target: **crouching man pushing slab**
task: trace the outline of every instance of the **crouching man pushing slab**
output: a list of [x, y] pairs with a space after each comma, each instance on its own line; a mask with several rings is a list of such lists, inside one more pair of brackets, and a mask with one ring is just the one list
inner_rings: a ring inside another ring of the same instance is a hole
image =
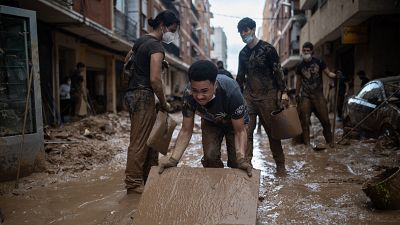
[[238, 168], [247, 172], [248, 176], [252, 176], [252, 165], [245, 160], [245, 152], [247, 148], [247, 137], [246, 126], [248, 122], [248, 117], [246, 105], [239, 86], [236, 81], [224, 75], [217, 75], [218, 70], [212, 61], [201, 60], [192, 64], [188, 73], [190, 82], [184, 93], [183, 102], [183, 118], [182, 127], [178, 135], [175, 146], [170, 157], [160, 161], [159, 165], [160, 167], [159, 173], [161, 174], [165, 168], [178, 166], [177, 165], [189, 143], [193, 132], [194, 124], [194, 115], [197, 114], [201, 117], [202, 141], [204, 155], [201, 161], [204, 167], [219, 168], [223, 168], [224, 164], [221, 160], [221, 144], [224, 136], [226, 140], [228, 159], [227, 165], [232, 168]]

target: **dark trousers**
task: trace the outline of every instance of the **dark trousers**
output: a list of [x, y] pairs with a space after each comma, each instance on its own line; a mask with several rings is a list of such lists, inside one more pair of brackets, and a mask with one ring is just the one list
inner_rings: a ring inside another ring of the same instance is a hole
[[146, 181], [150, 170], [152, 166], [158, 166], [158, 152], [146, 146], [147, 140], [154, 125], [156, 117], [155, 101], [153, 92], [146, 90], [135, 90], [135, 91], [128, 93], [125, 97], [126, 104], [128, 105], [130, 113], [131, 124], [130, 137], [130, 143], [128, 148], [126, 169], [125, 171], [126, 177], [125, 181], [127, 189], [136, 187]]
[[225, 137], [227, 149], [228, 161], [227, 163], [228, 167], [234, 168], [238, 168], [236, 156], [234, 134], [233, 127], [229, 125], [218, 125], [208, 121], [202, 118], [201, 122], [203, 151], [204, 155], [201, 161], [203, 166], [204, 167], [219, 168], [223, 168], [224, 165], [221, 159], [221, 145], [224, 137]]
[[61, 99], [60, 104], [60, 110], [61, 120], [64, 124], [65, 120], [64, 117], [67, 116], [71, 115], [71, 99]]
[[281, 144], [281, 140], [277, 140], [272, 138], [271, 133], [271, 129], [281, 129], [278, 127], [271, 127], [271, 112], [276, 110], [280, 107], [278, 107], [277, 90], [270, 90], [267, 95], [265, 99], [261, 100], [254, 100], [250, 97], [246, 97], [246, 101], [248, 106], [249, 114], [250, 119], [248, 129], [248, 148], [246, 153], [246, 157], [250, 163], [253, 156], [253, 134], [256, 127], [256, 119], [257, 115], [259, 116], [263, 126], [267, 134], [270, 145], [271, 152], [277, 166], [278, 165], [284, 165], [285, 161], [284, 153]]
[[311, 112], [313, 112], [320, 121], [323, 128], [323, 134], [325, 138], [327, 144], [332, 143], [332, 134], [327, 105], [327, 102], [325, 98], [322, 94], [317, 94], [310, 97], [302, 97], [300, 105], [301, 113], [301, 121], [303, 133], [303, 139], [305, 144], [308, 145], [310, 144], [310, 131], [309, 126], [310, 122]]

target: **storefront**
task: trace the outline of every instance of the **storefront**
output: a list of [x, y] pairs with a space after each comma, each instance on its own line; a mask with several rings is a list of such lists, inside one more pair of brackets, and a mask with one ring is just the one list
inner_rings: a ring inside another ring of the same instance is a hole
[[42, 110], [40, 84], [38, 46], [36, 22], [36, 13], [32, 11], [12, 7], [0, 6], [0, 181], [3, 180], [15, 179], [19, 165], [20, 166], [21, 176], [26, 175], [32, 172], [38, 160], [43, 159], [44, 154], [43, 139]]

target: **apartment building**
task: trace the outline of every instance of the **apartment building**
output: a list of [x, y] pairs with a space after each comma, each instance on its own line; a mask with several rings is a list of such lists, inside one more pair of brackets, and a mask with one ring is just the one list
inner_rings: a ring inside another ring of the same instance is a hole
[[211, 34], [211, 39], [213, 43], [213, 49], [211, 52], [211, 57], [215, 62], [219, 61], [223, 61], [225, 68], [227, 65], [227, 38], [225, 33], [222, 27], [214, 27], [214, 31], [212, 35]]
[[[87, 99], [82, 98], [82, 103], [77, 115], [83, 116], [94, 113], [113, 112], [123, 109], [123, 97], [127, 87], [127, 81], [122, 78], [124, 57], [139, 37], [149, 32], [146, 19], [154, 17], [162, 10], [171, 9], [181, 17], [180, 38], [172, 44], [164, 46], [167, 52], [166, 59], [170, 64], [170, 69], [163, 78], [167, 95], [180, 96], [187, 83], [187, 69], [192, 62], [201, 59], [210, 59], [211, 44], [210, 37], [211, 33], [210, 22], [211, 15], [209, 1], [197, 0], [142, 0], [138, 1], [124, 0], [5, 0], [0, 2], [0, 30], [1, 34], [0, 59], [0, 112], [0, 158], [5, 160], [0, 167], [1, 179], [9, 179], [8, 175], [16, 173], [15, 161], [22, 138], [21, 131], [25, 125], [25, 147], [20, 153], [23, 157], [22, 175], [33, 171], [34, 164], [43, 152], [43, 124], [60, 124], [60, 83], [67, 77], [71, 75], [77, 63], [82, 62], [87, 66], [82, 74], [84, 79], [83, 84], [87, 91]], [[26, 121], [24, 117], [26, 105], [29, 109]], [[32, 92], [28, 101], [26, 95]], [[28, 81], [31, 76], [33, 82]]]
[[300, 44], [309, 41], [315, 44], [316, 54], [324, 59], [332, 70], [341, 70], [344, 74], [350, 78], [354, 78], [354, 91], [358, 91], [361, 82], [355, 74], [360, 70], [364, 70], [370, 79], [400, 74], [400, 66], [398, 62], [398, 53], [400, 50], [400, 45], [398, 41], [400, 36], [400, 1], [396, 0], [385, 0], [381, 1], [369, 0], [300, 0], [300, 8], [307, 11], [307, 22], [301, 29]]
[[[87, 100], [82, 98], [82, 103], [77, 115], [86, 116], [89, 108], [92, 113], [117, 112], [118, 82], [121, 78], [123, 61], [125, 54], [131, 47], [133, 41], [138, 37], [135, 32], [136, 22], [129, 18], [115, 6], [118, 1], [104, 0], [91, 1], [87, 0], [5, 0], [0, 2], [1, 23], [1, 95], [0, 99], [1, 113], [0, 126], [1, 133], [0, 138], [0, 157], [4, 162], [0, 167], [1, 175], [0, 179], [7, 179], [10, 174], [16, 175], [15, 161], [18, 157], [21, 161], [21, 175], [27, 174], [33, 170], [35, 162], [43, 155], [43, 124], [60, 124], [60, 85], [63, 79], [70, 76], [77, 62], [83, 62], [86, 66], [83, 75], [84, 80], [83, 84], [87, 91]], [[23, 136], [25, 140], [23, 149], [19, 149]]]
[[281, 64], [284, 69], [286, 82], [289, 89], [294, 89], [296, 81], [295, 70], [296, 65], [300, 62], [300, 31], [301, 27], [305, 22], [304, 12], [299, 9], [299, 0], [295, 0], [291, 1], [287, 0], [266, 0], [263, 15], [263, 34], [262, 39], [270, 43], [275, 47], [280, 58]]

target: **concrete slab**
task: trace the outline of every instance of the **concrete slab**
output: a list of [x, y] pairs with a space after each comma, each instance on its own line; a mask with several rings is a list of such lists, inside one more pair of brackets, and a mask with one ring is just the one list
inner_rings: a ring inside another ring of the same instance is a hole
[[219, 225], [234, 225], [254, 225], [256, 221], [260, 174], [260, 170], [253, 170], [253, 175], [250, 179], [245, 172], [239, 169], [219, 168], [196, 168], [186, 167], [172, 168], [165, 170], [163, 174], [158, 175], [158, 167], [153, 167], [150, 172], [149, 178], [139, 204], [138, 211], [134, 218], [134, 224], [139, 225], [153, 225], [157, 224], [180, 225], [210, 224]]

